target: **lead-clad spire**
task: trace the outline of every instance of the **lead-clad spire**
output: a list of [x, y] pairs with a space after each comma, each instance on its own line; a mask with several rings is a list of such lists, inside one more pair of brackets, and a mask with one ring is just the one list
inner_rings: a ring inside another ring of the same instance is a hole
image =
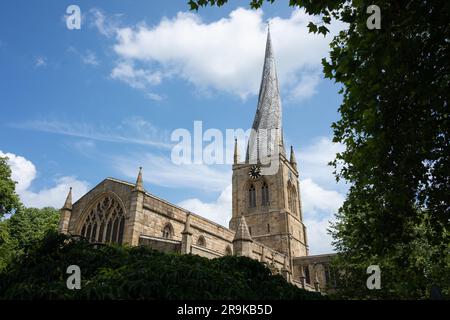
[[285, 154], [283, 138], [282, 121], [282, 109], [276, 68], [274, 54], [271, 41], [270, 30], [268, 30], [264, 64], [259, 93], [257, 109], [252, 128], [253, 130], [250, 136], [249, 143], [249, 147], [247, 151], [246, 160], [250, 160], [254, 161], [259, 158], [265, 155], [272, 155], [277, 151]]

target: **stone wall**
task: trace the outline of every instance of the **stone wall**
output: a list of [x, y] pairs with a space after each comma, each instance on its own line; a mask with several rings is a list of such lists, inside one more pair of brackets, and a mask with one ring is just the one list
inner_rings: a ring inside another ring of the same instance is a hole
[[[300, 281], [302, 274], [309, 278], [305, 279], [306, 284], [313, 287], [318, 286], [319, 291], [324, 291], [331, 292], [336, 285], [335, 281], [336, 277], [333, 270], [330, 265], [331, 262], [335, 254], [324, 254], [320, 255], [316, 255], [300, 257], [295, 257], [293, 260], [293, 277], [296, 281]], [[307, 268], [308, 271], [306, 272], [303, 268]]]
[[139, 240], [139, 245], [146, 246], [147, 246], [153, 249], [164, 252], [175, 252], [180, 253], [181, 249], [181, 241], [167, 239], [161, 238], [156, 238], [145, 236], [141, 236]]
[[227, 248], [232, 250], [232, 241], [234, 236], [234, 232], [218, 224], [154, 196], [146, 193], [144, 200], [144, 214], [140, 234], [148, 236], [161, 237], [164, 229], [169, 224], [173, 229], [172, 239], [181, 241], [182, 237], [182, 233], [188, 214], [190, 214], [190, 223], [192, 234], [192, 241], [193, 245], [197, 245], [201, 236], [204, 240], [205, 248], [213, 252], [218, 256], [226, 254]]

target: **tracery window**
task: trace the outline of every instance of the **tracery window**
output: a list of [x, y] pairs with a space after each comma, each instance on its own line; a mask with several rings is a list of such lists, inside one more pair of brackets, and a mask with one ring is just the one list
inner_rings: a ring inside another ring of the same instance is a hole
[[253, 184], [249, 187], [249, 207], [252, 208], [256, 207], [256, 190]]
[[264, 182], [261, 189], [262, 193], [262, 205], [265, 206], [269, 205], [269, 189], [267, 183]]
[[91, 209], [86, 218], [81, 231], [81, 235], [83, 236], [91, 242], [110, 243], [115, 243], [122, 244], [124, 231], [125, 219], [124, 211], [121, 205], [117, 200], [110, 196], [105, 196]]

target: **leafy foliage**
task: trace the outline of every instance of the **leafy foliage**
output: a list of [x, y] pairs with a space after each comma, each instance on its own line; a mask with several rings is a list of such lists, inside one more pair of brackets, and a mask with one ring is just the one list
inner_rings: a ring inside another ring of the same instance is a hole
[[6, 214], [12, 212], [20, 206], [20, 202], [19, 198], [15, 192], [15, 183], [11, 177], [11, 170], [7, 162], [7, 157], [0, 157], [0, 219]]
[[[330, 60], [322, 59], [324, 75], [342, 85], [343, 101], [339, 109], [340, 119], [332, 125], [335, 141], [344, 144], [346, 148], [333, 162], [337, 179], [345, 179], [350, 185], [349, 193], [337, 216], [337, 221], [331, 231], [335, 240], [334, 245], [340, 252], [335, 265], [341, 272], [338, 295], [348, 298], [428, 298], [431, 286], [438, 286], [444, 295], [450, 296], [450, 196], [450, 121], [448, 104], [450, 92], [450, 43], [450, 2], [443, 0], [374, 1], [354, 0], [350, 1], [336, 0], [311, 1], [291, 0], [288, 5], [302, 7], [307, 13], [322, 17], [321, 24], [309, 23], [309, 32], [327, 34], [326, 26], [335, 18], [347, 24], [348, 28], [340, 32], [330, 44]], [[366, 269], [371, 263], [381, 267], [382, 289], [369, 291], [365, 288]], [[368, 30], [366, 9], [375, 3], [381, 10], [381, 29]], [[227, 1], [199, 1], [189, 1], [192, 10], [207, 5], [224, 5]], [[252, 8], [259, 8], [265, 1], [250, 1]]]
[[20, 207], [9, 219], [0, 222], [0, 270], [4, 268], [13, 257], [22, 254], [37, 243], [41, 241], [48, 232], [55, 232], [57, 229], [59, 218], [59, 213], [56, 209], [47, 207], [42, 209]]
[[[279, 275], [272, 275], [269, 269], [257, 261], [245, 257], [227, 256], [211, 260], [194, 255], [167, 254], [144, 247], [135, 247], [103, 245], [96, 247], [84, 240], [56, 234], [50, 234], [40, 243], [35, 245], [28, 253], [17, 258], [0, 274], [0, 299], [323, 299], [320, 294], [303, 290], [288, 283]], [[81, 270], [81, 290], [69, 290], [66, 286], [66, 270], [69, 265], [78, 265]]]

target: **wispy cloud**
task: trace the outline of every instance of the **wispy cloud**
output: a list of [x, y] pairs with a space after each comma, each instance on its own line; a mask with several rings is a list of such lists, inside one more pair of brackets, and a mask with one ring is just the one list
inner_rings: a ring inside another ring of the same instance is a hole
[[139, 166], [143, 167], [146, 182], [161, 186], [175, 188], [184, 188], [195, 189], [210, 192], [215, 192], [222, 191], [229, 183], [231, 179], [231, 171], [229, 166], [211, 166], [200, 164], [185, 164], [179, 165], [175, 164], [171, 161], [170, 156], [164, 156], [147, 153], [143, 155], [141, 154], [114, 157], [111, 162], [114, 168], [127, 177], [134, 179], [136, 176], [136, 171]]
[[89, 50], [87, 50], [85, 54], [81, 56], [82, 62], [85, 64], [95, 66], [99, 65], [99, 62], [95, 53]]
[[103, 11], [98, 8], [92, 8], [89, 12], [87, 16], [87, 20], [89, 21], [90, 26], [96, 28], [99, 33], [107, 37], [113, 37], [116, 33], [119, 28], [120, 21], [122, 14], [107, 15]]
[[110, 75], [112, 79], [116, 79], [126, 83], [130, 86], [137, 89], [144, 89], [151, 85], [156, 85], [161, 83], [162, 77], [162, 73], [158, 71], [154, 72], [140, 68], [136, 68], [132, 62], [120, 62], [112, 71]]
[[35, 60], [34, 64], [36, 68], [41, 67], [45, 67], [47, 65], [47, 61], [46, 57], [40, 56], [38, 57], [36, 57]]
[[165, 98], [165, 96], [155, 93], [147, 93], [146, 96], [148, 99], [159, 102], [164, 100]]
[[151, 146], [164, 149], [171, 149], [171, 144], [169, 140], [170, 136], [166, 131], [161, 131], [150, 123], [139, 117], [127, 118], [118, 125], [114, 127], [109, 127], [101, 125], [95, 125], [87, 123], [78, 123], [53, 120], [36, 120], [19, 123], [10, 124], [11, 127], [22, 129], [45, 132], [94, 140], [115, 143], [121, 143]]
[[87, 50], [82, 53], [74, 47], [70, 46], [69, 48], [68, 46], [67, 52], [71, 53], [78, 56], [83, 64], [94, 66], [98, 66], [100, 63], [95, 52], [91, 51], [92, 50]]

